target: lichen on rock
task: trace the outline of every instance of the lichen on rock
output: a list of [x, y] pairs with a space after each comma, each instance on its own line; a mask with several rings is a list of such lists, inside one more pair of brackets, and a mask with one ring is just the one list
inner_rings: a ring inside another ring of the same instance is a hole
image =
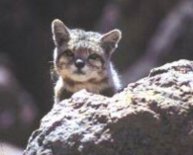
[[110, 98], [95, 94], [83, 90], [74, 94], [71, 98], [54, 105], [52, 109], [41, 121], [40, 127], [31, 135], [27, 146], [24, 155], [147, 155], [164, 155], [168, 154], [173, 155], [182, 155], [180, 154], [193, 155], [193, 145], [193, 62], [186, 60], [180, 60], [154, 69], [150, 72], [149, 76], [134, 83], [129, 84], [123, 91]]

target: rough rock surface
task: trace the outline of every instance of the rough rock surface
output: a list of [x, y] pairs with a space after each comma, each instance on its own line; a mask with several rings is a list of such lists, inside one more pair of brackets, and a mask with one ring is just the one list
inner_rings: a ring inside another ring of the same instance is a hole
[[184, 154], [189, 155], [193, 155], [193, 61], [181, 60], [176, 62], [170, 63], [158, 68], [153, 69], [150, 73], [148, 77], [131, 84], [120, 93], [115, 95], [111, 98], [89, 93], [85, 91], [81, 91], [73, 95], [71, 98], [54, 105], [52, 110], [42, 119], [40, 127], [31, 135], [26, 149], [23, 155], [180, 155]]

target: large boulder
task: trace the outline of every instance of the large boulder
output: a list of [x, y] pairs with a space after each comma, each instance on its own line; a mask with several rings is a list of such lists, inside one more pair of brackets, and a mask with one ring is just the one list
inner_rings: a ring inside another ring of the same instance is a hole
[[95, 94], [89, 93], [84, 90], [74, 94], [71, 98], [54, 105], [52, 109], [41, 121], [41, 126], [31, 135], [26, 149], [23, 155], [169, 155], [180, 155], [184, 154], [189, 155], [193, 155], [193, 67], [193, 61], [181, 60], [176, 62], [170, 63], [158, 68], [153, 69], [150, 73], [149, 76], [134, 83], [129, 84], [123, 91], [110, 98]]

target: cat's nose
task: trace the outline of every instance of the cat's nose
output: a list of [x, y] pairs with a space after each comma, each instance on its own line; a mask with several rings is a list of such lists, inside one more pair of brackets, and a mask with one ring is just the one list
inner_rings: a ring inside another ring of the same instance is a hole
[[82, 69], [85, 65], [85, 64], [84, 60], [80, 59], [78, 59], [75, 61], [75, 65], [78, 69]]

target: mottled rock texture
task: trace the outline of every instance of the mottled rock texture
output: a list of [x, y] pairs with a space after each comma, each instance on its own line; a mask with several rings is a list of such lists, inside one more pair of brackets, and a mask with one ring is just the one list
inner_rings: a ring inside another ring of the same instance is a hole
[[181, 60], [176, 62], [170, 63], [158, 68], [153, 69], [147, 77], [134, 83], [129, 84], [123, 91], [115, 95], [111, 98], [89, 93], [85, 91], [81, 91], [73, 95], [71, 98], [54, 105], [52, 110], [42, 119], [40, 127], [31, 135], [26, 149], [24, 155], [184, 155], [193, 155], [193, 61]]

